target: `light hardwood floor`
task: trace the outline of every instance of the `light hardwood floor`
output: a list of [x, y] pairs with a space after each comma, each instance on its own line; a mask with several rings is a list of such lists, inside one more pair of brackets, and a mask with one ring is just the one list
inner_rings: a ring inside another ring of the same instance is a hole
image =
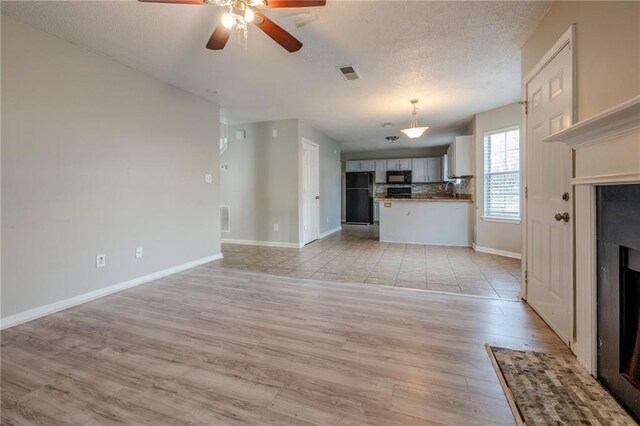
[[313, 281], [203, 266], [2, 331], [2, 424], [185, 424], [228, 425], [303, 424], [328, 425], [365, 424], [392, 425], [443, 424], [513, 424], [513, 418], [482, 344], [487, 343], [510, 348], [565, 352], [566, 348], [526, 303], [358, 284]]

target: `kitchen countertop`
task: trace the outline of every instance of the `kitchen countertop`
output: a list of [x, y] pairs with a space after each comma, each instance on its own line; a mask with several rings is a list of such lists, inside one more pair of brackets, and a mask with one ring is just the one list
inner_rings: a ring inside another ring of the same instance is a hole
[[458, 197], [436, 196], [413, 196], [410, 198], [398, 198], [382, 196], [383, 197], [375, 197], [375, 201], [394, 201], [413, 202], [411, 201], [420, 202], [473, 202], [471, 195], [466, 194], [462, 194]]

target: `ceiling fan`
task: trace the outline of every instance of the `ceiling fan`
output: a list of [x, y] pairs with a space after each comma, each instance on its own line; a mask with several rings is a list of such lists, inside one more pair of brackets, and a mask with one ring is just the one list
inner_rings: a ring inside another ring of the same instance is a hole
[[249, 22], [254, 24], [285, 49], [290, 52], [296, 52], [302, 47], [302, 43], [263, 14], [257, 9], [304, 7], [322, 6], [326, 5], [326, 0], [138, 0], [142, 2], [201, 5], [210, 5], [227, 7], [229, 12], [223, 15], [221, 22], [215, 29], [206, 46], [210, 50], [220, 50], [224, 48], [234, 28], [246, 39]]

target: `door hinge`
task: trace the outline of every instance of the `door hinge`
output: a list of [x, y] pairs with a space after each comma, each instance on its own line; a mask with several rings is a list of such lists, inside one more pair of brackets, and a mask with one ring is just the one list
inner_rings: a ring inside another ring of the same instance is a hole
[[523, 101], [518, 102], [519, 104], [524, 105], [525, 110], [525, 114], [528, 114], [528, 102], [527, 100], [523, 100]]
[[528, 284], [528, 270], [525, 270], [525, 284]]
[[528, 186], [525, 186], [524, 191], [525, 199], [528, 199]]

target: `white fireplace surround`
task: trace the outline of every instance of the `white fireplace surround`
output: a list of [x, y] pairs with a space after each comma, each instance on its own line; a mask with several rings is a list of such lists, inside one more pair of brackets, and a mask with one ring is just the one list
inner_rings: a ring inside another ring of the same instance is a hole
[[579, 362], [593, 375], [597, 375], [597, 347], [596, 308], [597, 286], [596, 253], [596, 186], [601, 185], [626, 184], [640, 183], [640, 95], [595, 116], [545, 138], [544, 143], [565, 143], [573, 149], [574, 163], [574, 173], [572, 181], [574, 187], [575, 277], [575, 308], [574, 317], [575, 329], [572, 348]]

